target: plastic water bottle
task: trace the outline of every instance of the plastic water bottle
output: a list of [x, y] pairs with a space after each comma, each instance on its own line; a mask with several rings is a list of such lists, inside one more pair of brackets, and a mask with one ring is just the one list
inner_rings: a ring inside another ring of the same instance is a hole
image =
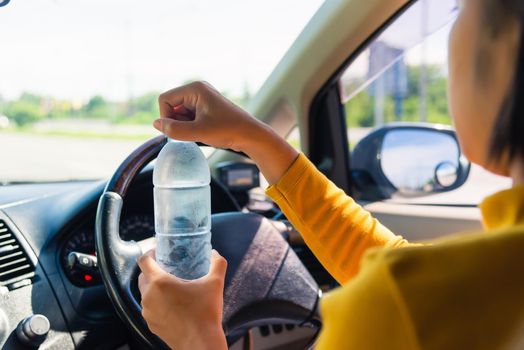
[[153, 173], [155, 226], [157, 246], [156, 251], [156, 260], [162, 268], [178, 277], [185, 279], [195, 279], [203, 276], [209, 272], [211, 249], [211, 236], [210, 171], [205, 157], [198, 146], [194, 143], [169, 140], [160, 152], [155, 164]]

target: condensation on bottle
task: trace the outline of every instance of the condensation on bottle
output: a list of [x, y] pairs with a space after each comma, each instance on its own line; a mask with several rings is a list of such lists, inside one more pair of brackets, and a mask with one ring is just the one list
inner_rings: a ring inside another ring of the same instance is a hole
[[162, 268], [177, 277], [190, 280], [200, 278], [208, 273], [210, 264], [211, 246], [211, 216], [210, 185], [210, 171], [205, 156], [195, 143], [169, 140], [159, 153], [153, 171], [155, 224], [156, 240], [156, 260]]

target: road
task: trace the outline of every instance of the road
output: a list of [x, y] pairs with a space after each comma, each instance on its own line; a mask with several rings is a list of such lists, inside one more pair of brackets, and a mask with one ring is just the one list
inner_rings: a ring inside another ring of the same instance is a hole
[[[99, 179], [109, 177], [120, 163], [128, 155], [145, 140], [127, 140], [65, 137], [61, 136], [47, 136], [17, 133], [0, 133], [0, 182], [11, 181], [42, 181], [80, 179]], [[411, 199], [402, 199], [403, 202], [420, 203], [435, 203], [476, 204], [485, 196], [511, 185], [510, 179], [495, 176], [490, 174], [478, 166], [473, 166], [470, 176], [466, 184], [460, 188], [452, 192]]]
[[5, 133], [0, 133], [0, 181], [41, 181], [79, 179], [95, 179], [109, 177], [124, 158], [132, 151], [143, 142], [141, 141], [117, 140], [89, 138], [79, 138], [56, 136], [43, 136], [27, 134]]

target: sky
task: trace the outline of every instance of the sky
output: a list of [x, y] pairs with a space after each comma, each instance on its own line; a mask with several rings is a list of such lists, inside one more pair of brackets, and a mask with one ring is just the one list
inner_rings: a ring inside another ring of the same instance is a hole
[[144, 1], [104, 0], [12, 0], [9, 5], [0, 9], [0, 96], [11, 99], [26, 91], [62, 99], [85, 100], [97, 93], [113, 100], [122, 100], [151, 91], [163, 91], [193, 79], [205, 79], [222, 91], [235, 95], [242, 94], [246, 86], [252, 93], [258, 89], [312, 16], [321, 5], [323, 0], [227, 0], [223, 1], [203, 0], [150, 0]]

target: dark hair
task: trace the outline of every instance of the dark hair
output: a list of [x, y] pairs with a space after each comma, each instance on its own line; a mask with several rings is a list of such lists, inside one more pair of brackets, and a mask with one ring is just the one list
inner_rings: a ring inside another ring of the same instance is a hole
[[520, 39], [519, 48], [517, 54], [515, 74], [507, 95], [501, 108], [498, 116], [494, 124], [491, 139], [489, 159], [497, 163], [504, 162], [511, 162], [517, 157], [522, 157], [524, 160], [524, 10], [524, 5], [522, 0], [484, 0], [485, 3], [483, 23], [493, 39], [496, 39], [508, 26], [512, 21], [516, 21], [520, 22]]

